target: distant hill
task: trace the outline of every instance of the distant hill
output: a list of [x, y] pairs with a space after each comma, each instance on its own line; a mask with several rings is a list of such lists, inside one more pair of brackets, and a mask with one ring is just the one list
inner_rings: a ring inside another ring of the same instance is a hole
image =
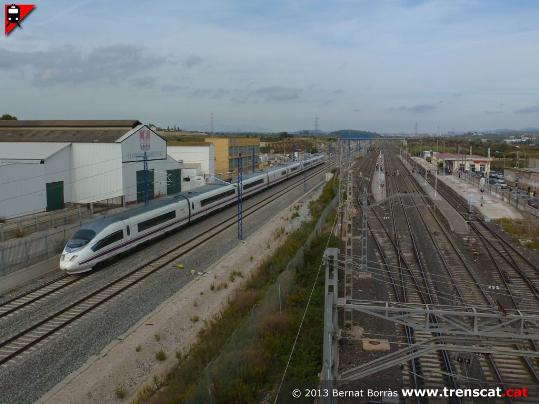
[[292, 132], [288, 133], [295, 136], [326, 136], [327, 132], [320, 130], [316, 130], [307, 129], [303, 130], [300, 130]]
[[379, 134], [374, 132], [371, 132], [362, 130], [342, 129], [344, 130], [339, 130], [331, 132], [327, 135], [334, 137], [351, 138], [378, 138], [383, 137]]
[[539, 133], [539, 128], [529, 127], [530, 128], [516, 129], [500, 129], [490, 130], [484, 131], [484, 133], [489, 134], [500, 134], [507, 135], [511, 134], [532, 133]]

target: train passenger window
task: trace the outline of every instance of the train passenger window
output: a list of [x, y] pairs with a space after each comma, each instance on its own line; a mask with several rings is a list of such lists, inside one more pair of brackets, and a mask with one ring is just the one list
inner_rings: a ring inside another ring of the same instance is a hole
[[192, 202], [191, 204], [193, 211], [194, 209], [194, 202]]
[[281, 176], [282, 176], [286, 175], [287, 171], [286, 170], [282, 170], [281, 172]]
[[107, 246], [123, 239], [123, 230], [119, 230], [119, 231], [114, 232], [100, 240], [93, 246], [92, 245], [92, 249], [94, 252], [99, 250]]
[[173, 219], [176, 218], [176, 211], [173, 211], [166, 213], [152, 218], [144, 221], [138, 224], [138, 231], [141, 232], [155, 226], [165, 222]]
[[126, 228], [127, 234], [129, 237], [130, 233], [130, 229], [129, 224]]
[[210, 197], [202, 200], [201, 202], [201, 206], [204, 206], [231, 195], [234, 195], [235, 193], [235, 189], [233, 189], [228, 191], [227, 191]]
[[263, 183], [264, 181], [264, 179], [260, 179], [258, 180], [253, 182], [245, 185], [243, 187], [244, 190], [254, 187]]

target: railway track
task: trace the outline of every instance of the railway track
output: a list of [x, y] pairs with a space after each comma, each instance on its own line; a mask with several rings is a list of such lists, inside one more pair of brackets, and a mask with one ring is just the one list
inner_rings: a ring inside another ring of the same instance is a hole
[[44, 284], [31, 289], [0, 304], [0, 319], [8, 316], [24, 308], [28, 308], [40, 300], [59, 292], [63, 289], [68, 287], [76, 283], [82, 279], [82, 277], [67, 275], [63, 275]]
[[[14, 360], [20, 355], [52, 336], [76, 321], [119, 295], [197, 247], [202, 245], [227, 229], [236, 225], [236, 215], [232, 215], [203, 232], [130, 271], [124, 275], [102, 286], [58, 311], [35, 323], [31, 326], [0, 342], [0, 365], [7, 366], [9, 362]], [[306, 180], [312, 179], [328, 169], [327, 162], [309, 172], [306, 178], [295, 179], [283, 189], [262, 199], [244, 210], [243, 218], [254, 214], [263, 207], [299, 186]], [[40, 296], [29, 296], [40, 291], [34, 291], [29, 294], [17, 299], [41, 299], [54, 293], [62, 285], [57, 285], [51, 289], [41, 292]], [[15, 306], [6, 310], [18, 310]]]
[[[503, 313], [507, 304], [501, 302], [509, 300], [515, 309], [535, 309], [537, 305], [537, 269], [531, 262], [499, 235], [494, 232], [472, 212], [463, 209], [463, 204], [460, 197], [451, 194], [448, 189], [442, 187], [443, 191], [440, 191], [459, 213], [474, 219], [469, 221], [470, 227], [477, 237], [488, 255], [498, 276], [500, 283], [504, 285], [502, 294], [493, 293], [497, 305]], [[483, 375], [485, 382], [491, 382], [508, 387], [517, 383], [531, 386], [536, 396], [539, 396], [538, 386], [539, 380], [537, 364], [525, 357], [516, 356], [511, 358], [497, 358], [495, 354], [485, 356], [480, 362]], [[520, 343], [497, 341], [496, 346], [521, 350], [538, 350], [533, 340]], [[494, 304], [488, 294], [475, 279], [471, 284], [475, 285], [487, 303]], [[468, 305], [475, 305], [473, 295], [462, 297], [462, 303]], [[415, 189], [421, 191], [415, 179], [409, 177], [409, 181]], [[454, 277], [453, 282], [460, 280], [462, 283], [462, 277]]]

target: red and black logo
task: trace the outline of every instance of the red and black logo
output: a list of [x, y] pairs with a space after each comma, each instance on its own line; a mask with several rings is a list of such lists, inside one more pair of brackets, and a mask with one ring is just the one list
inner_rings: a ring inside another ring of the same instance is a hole
[[20, 24], [32, 11], [36, 6], [32, 4], [5, 4], [5, 16], [4, 20], [5, 24], [5, 35], [7, 36], [17, 27], [22, 28]]

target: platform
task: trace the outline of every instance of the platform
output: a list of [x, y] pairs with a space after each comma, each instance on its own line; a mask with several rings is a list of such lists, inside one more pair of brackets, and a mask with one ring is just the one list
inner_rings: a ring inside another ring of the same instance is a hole
[[[448, 222], [451, 230], [452, 231], [458, 234], [467, 234], [469, 231], [469, 226], [463, 217], [437, 192], [435, 192], [434, 188], [428, 183], [425, 180], [419, 173], [413, 173], [412, 174], [426, 194], [431, 198]], [[412, 170], [410, 164], [401, 158], [402, 162], [411, 173]]]
[[[484, 216], [486, 220], [490, 220], [503, 218], [522, 219], [523, 215], [520, 211], [504, 202], [499, 198], [486, 192], [481, 193], [479, 189], [453, 175], [439, 175], [437, 179], [447, 185], [465, 199], [471, 202], [474, 207]], [[433, 171], [437, 169], [434, 165], [418, 157], [412, 157], [413, 160], [428, 170]], [[483, 203], [481, 203], [481, 197], [483, 197]]]

